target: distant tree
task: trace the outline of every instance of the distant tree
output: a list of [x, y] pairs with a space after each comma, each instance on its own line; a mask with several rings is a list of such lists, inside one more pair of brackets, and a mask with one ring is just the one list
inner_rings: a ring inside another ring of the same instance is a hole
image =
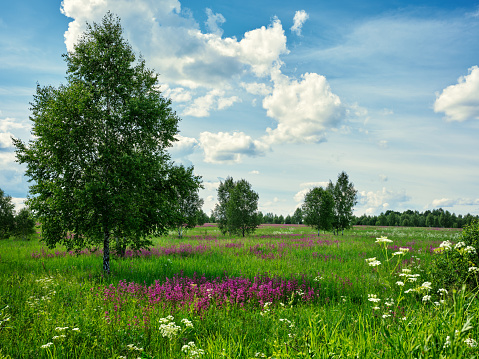
[[292, 218], [292, 222], [295, 224], [302, 224], [303, 220], [303, 216], [302, 212], [301, 207], [297, 207], [295, 211]]
[[15, 207], [12, 201], [12, 197], [4, 194], [6, 193], [0, 188], [0, 239], [5, 239], [9, 238], [14, 228], [14, 209]]
[[387, 217], [383, 214], [385, 213], [381, 213], [378, 218], [378, 225], [381, 226], [387, 226]]
[[30, 211], [26, 208], [22, 208], [15, 216], [15, 224], [14, 235], [18, 238], [25, 239], [23, 240], [30, 239], [31, 234], [32, 236], [35, 232], [35, 220], [32, 215]]
[[288, 214], [285, 218], [284, 223], [287, 224], [292, 224], [292, 217], [289, 215]]
[[265, 215], [264, 215], [263, 219], [263, 223], [271, 224], [274, 223], [274, 214], [270, 212]]
[[357, 201], [357, 191], [354, 187], [353, 183], [350, 183], [348, 176], [343, 170], [338, 176], [338, 178], [334, 188], [333, 194], [335, 206], [335, 214], [336, 218], [335, 222], [337, 230], [341, 230], [344, 235], [344, 229], [350, 228], [352, 224], [353, 212], [353, 208]]
[[158, 85], [158, 76], [147, 68], [143, 59], [137, 60], [131, 47], [123, 37], [119, 19], [108, 12], [99, 24], [88, 25], [87, 30], [79, 39], [72, 52], [64, 56], [67, 66], [67, 84], [58, 88], [37, 86], [37, 91], [32, 104], [33, 140], [26, 144], [14, 138], [18, 162], [27, 164], [26, 172], [33, 184], [30, 188], [31, 198], [28, 203], [42, 224], [43, 239], [51, 249], [59, 242], [71, 250], [103, 245], [103, 271], [110, 274], [110, 246], [117, 239], [122, 246], [127, 244], [136, 250], [152, 243], [147, 237], [153, 233], [162, 234], [167, 232], [176, 196], [176, 184], [170, 177], [174, 167], [166, 150], [175, 140], [179, 119], [171, 108], [171, 102], [161, 96]]
[[327, 231], [333, 229], [334, 211], [334, 199], [331, 193], [321, 187], [315, 187], [308, 192], [305, 196], [302, 208], [304, 223], [318, 230], [318, 236], [321, 230]]
[[197, 212], [197, 225], [199, 225], [201, 226], [210, 221], [210, 219], [206, 213], [201, 209]]
[[186, 168], [181, 165], [173, 169], [171, 175], [171, 185], [176, 197], [174, 201], [171, 204], [172, 215], [170, 219], [170, 227], [177, 229], [179, 238], [182, 238], [184, 230], [189, 228], [193, 228], [198, 224], [201, 208], [204, 202], [199, 196], [198, 192], [201, 186], [201, 177], [193, 175], [193, 167]]
[[219, 229], [225, 235], [228, 231], [228, 226], [227, 213], [228, 203], [230, 196], [231, 192], [235, 186], [235, 184], [232, 177], [227, 177], [225, 181], [220, 183], [217, 190], [217, 195], [218, 203], [216, 204], [212, 214], [215, 219]]
[[284, 216], [282, 215], [281, 214], [278, 218], [278, 224], [284, 224], [285, 222]]
[[252, 190], [250, 183], [243, 179], [241, 179], [235, 183], [231, 191], [227, 205], [226, 218], [227, 216], [227, 228], [230, 233], [242, 234], [243, 238], [247, 234], [254, 232], [259, 225], [259, 219], [257, 213], [259, 195]]

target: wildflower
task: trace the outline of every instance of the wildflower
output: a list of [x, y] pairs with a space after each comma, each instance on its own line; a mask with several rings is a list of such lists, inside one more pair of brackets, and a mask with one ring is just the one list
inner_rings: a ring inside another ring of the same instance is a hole
[[475, 254], [476, 253], [476, 249], [475, 248], [471, 246], [467, 246], [464, 250], [464, 252], [472, 254]]
[[56, 327], [55, 330], [58, 331], [62, 331], [67, 329], [70, 327]]
[[431, 298], [431, 296], [429, 295], [425, 295], [424, 297], [423, 295], [422, 301], [425, 302], [429, 301]]
[[472, 348], [473, 348], [477, 347], [478, 343], [474, 339], [470, 338], [466, 338], [464, 341], [466, 345], [467, 345]]
[[376, 306], [371, 308], [374, 310], [378, 310], [381, 308], [377, 306]]
[[461, 241], [462, 242], [458, 242], [454, 247], [456, 249], [458, 249], [465, 246], [465, 243]]
[[443, 248], [445, 250], [450, 250], [452, 247], [452, 243], [450, 241], [446, 240], [447, 241], [443, 241], [440, 245], [439, 248]]
[[386, 306], [393, 306], [394, 304], [394, 300], [391, 298], [390, 298], [386, 300], [385, 303]]
[[368, 300], [375, 303], [379, 302], [381, 299], [376, 297], [378, 296], [374, 294], [368, 294]]
[[80, 332], [80, 329], [78, 328], [72, 328], [72, 331]]
[[449, 347], [451, 343], [450, 336], [447, 336], [445, 342], [443, 346], [443, 348], [445, 348]]
[[319, 276], [318, 276], [314, 278], [314, 281], [318, 282], [323, 279], [325, 279], [323, 277]]
[[54, 340], [63, 338], [67, 337], [63, 334], [62, 335], [54, 336], [52, 339]]
[[398, 281], [395, 283], [399, 286], [404, 286], [404, 282], [400, 281]]
[[442, 288], [441, 287], [438, 291], [439, 294], [443, 295], [447, 295], [448, 293], [448, 291], [446, 289]]
[[383, 319], [387, 318], [392, 316], [389, 314], [383, 314], [382, 317]]
[[410, 274], [411, 273], [411, 269], [405, 268], [404, 267], [401, 271], [403, 272], [401, 273]]
[[431, 284], [431, 282], [425, 282], [421, 285], [420, 289], [429, 291], [430, 290], [432, 289]]
[[43, 345], [40, 347], [44, 349], [51, 347], [50, 346], [54, 344], [51, 342], [48, 343]]
[[479, 268], [477, 267], [476, 267], [472, 266], [474, 267], [469, 267], [468, 271], [474, 273], [479, 273]]
[[160, 332], [161, 333], [163, 337], [168, 337], [170, 340], [177, 335], [181, 328], [178, 326], [172, 321], [168, 321], [171, 320], [175, 319], [171, 316], [167, 316], [169, 317], [159, 319], [161, 324], [162, 323], [159, 328]]
[[404, 253], [405, 253], [409, 252], [410, 248], [406, 247], [400, 247], [399, 250]]
[[378, 260], [375, 260], [373, 261], [368, 262], [368, 265], [373, 267], [378, 266], [382, 263]]
[[380, 236], [382, 237], [376, 238], [376, 242], [374, 243], [392, 243], [393, 241], [384, 236]]
[[182, 323], [187, 327], [192, 328], [193, 328], [193, 323], [187, 319], [185, 318], [186, 319], [182, 319], [181, 322]]

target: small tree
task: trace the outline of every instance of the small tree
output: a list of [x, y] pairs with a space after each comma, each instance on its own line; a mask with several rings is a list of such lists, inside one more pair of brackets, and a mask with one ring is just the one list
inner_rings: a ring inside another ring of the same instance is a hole
[[292, 217], [292, 222], [295, 224], [302, 224], [303, 220], [303, 216], [302, 212], [301, 207], [297, 207]]
[[357, 201], [357, 191], [354, 187], [353, 183], [349, 182], [348, 175], [343, 171], [338, 175], [338, 179], [332, 191], [335, 205], [335, 217], [334, 224], [338, 232], [341, 230], [344, 235], [344, 229], [347, 229], [351, 227], [353, 218], [353, 208]]
[[259, 225], [259, 218], [257, 213], [258, 201], [259, 195], [251, 189], [251, 185], [244, 179], [234, 182], [232, 178], [228, 177], [225, 182], [221, 182], [218, 188], [218, 203], [215, 207], [214, 213], [219, 227], [223, 234], [227, 232], [234, 233], [241, 233], [243, 237], [247, 234], [253, 232]]
[[130, 246], [135, 249], [150, 245], [149, 235], [166, 233], [176, 198], [175, 183], [171, 175], [174, 167], [166, 150], [175, 140], [179, 119], [170, 107], [170, 101], [162, 97], [158, 89], [158, 76], [146, 67], [144, 60], [137, 60], [130, 46], [123, 38], [119, 19], [108, 13], [99, 24], [90, 25], [71, 52], [64, 56], [67, 64], [67, 86], [38, 88], [32, 104], [33, 140], [26, 144], [14, 138], [18, 162], [28, 164], [26, 172], [33, 184], [30, 188], [31, 198], [28, 203], [41, 222], [43, 239], [50, 248], [61, 242], [69, 249], [79, 249], [92, 246], [103, 245], [103, 271], [110, 274], [110, 246], [116, 240], [116, 247]]
[[219, 229], [224, 235], [228, 232], [227, 209], [228, 203], [230, 196], [231, 192], [234, 188], [235, 184], [232, 177], [227, 177], [225, 181], [220, 183], [217, 190], [217, 196], [218, 202], [215, 206], [212, 215], [215, 219]]
[[227, 228], [230, 233], [241, 233], [244, 238], [246, 234], [254, 232], [259, 225], [259, 218], [257, 214], [258, 202], [259, 197], [257, 193], [252, 190], [250, 183], [243, 179], [235, 183], [233, 190], [231, 191], [229, 200], [227, 206]]
[[186, 168], [180, 165], [173, 172], [173, 176], [175, 184], [173, 188], [176, 195], [176, 200], [172, 203], [173, 207], [173, 214], [170, 225], [173, 228], [177, 229], [179, 238], [182, 238], [184, 229], [196, 227], [200, 219], [201, 208], [204, 202], [199, 196], [198, 192], [201, 186], [201, 177], [193, 175], [193, 167]]
[[302, 207], [302, 212], [304, 217], [304, 223], [316, 229], [317, 229], [319, 235], [321, 230], [327, 231], [333, 229], [334, 211], [334, 200], [332, 195], [329, 191], [325, 190], [321, 187], [315, 187], [308, 192], [305, 196], [304, 203]]
[[14, 205], [12, 201], [12, 196], [5, 195], [4, 191], [0, 188], [0, 240], [9, 238], [14, 228]]
[[22, 208], [15, 216], [15, 224], [14, 235], [18, 238], [25, 239], [23, 240], [29, 239], [31, 235], [35, 234], [35, 221], [30, 211], [26, 208]]

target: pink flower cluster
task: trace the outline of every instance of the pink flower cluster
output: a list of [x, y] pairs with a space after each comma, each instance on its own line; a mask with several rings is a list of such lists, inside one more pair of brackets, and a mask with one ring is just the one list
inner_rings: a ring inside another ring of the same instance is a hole
[[188, 308], [198, 313], [203, 313], [211, 307], [223, 307], [227, 305], [232, 305], [242, 307], [263, 307], [266, 302], [276, 303], [281, 302], [286, 303], [290, 300], [293, 293], [303, 302], [309, 302], [318, 297], [314, 289], [294, 278], [286, 279], [276, 276], [271, 277], [267, 275], [257, 276], [252, 279], [240, 277], [233, 277], [217, 278], [210, 280], [205, 277], [200, 277], [195, 274], [192, 278], [177, 276], [167, 279], [163, 282], [156, 281], [150, 286], [120, 281], [118, 286], [111, 285], [107, 287], [100, 288], [104, 301], [113, 304], [113, 310], [120, 311], [123, 305], [131, 298], [145, 302], [151, 307], [160, 306], [166, 308]]

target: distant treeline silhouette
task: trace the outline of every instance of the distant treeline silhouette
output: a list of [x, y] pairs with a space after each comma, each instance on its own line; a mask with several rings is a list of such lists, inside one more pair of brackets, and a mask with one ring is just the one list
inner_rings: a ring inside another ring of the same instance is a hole
[[441, 208], [437, 209], [422, 212], [407, 210], [402, 213], [395, 211], [389, 210], [376, 216], [363, 215], [359, 217], [355, 217], [353, 221], [353, 225], [391, 226], [416, 227], [458, 228], [462, 228], [466, 225], [470, 224], [472, 220], [479, 219], [479, 216], [474, 216], [468, 213], [465, 216], [461, 215], [457, 215]]

